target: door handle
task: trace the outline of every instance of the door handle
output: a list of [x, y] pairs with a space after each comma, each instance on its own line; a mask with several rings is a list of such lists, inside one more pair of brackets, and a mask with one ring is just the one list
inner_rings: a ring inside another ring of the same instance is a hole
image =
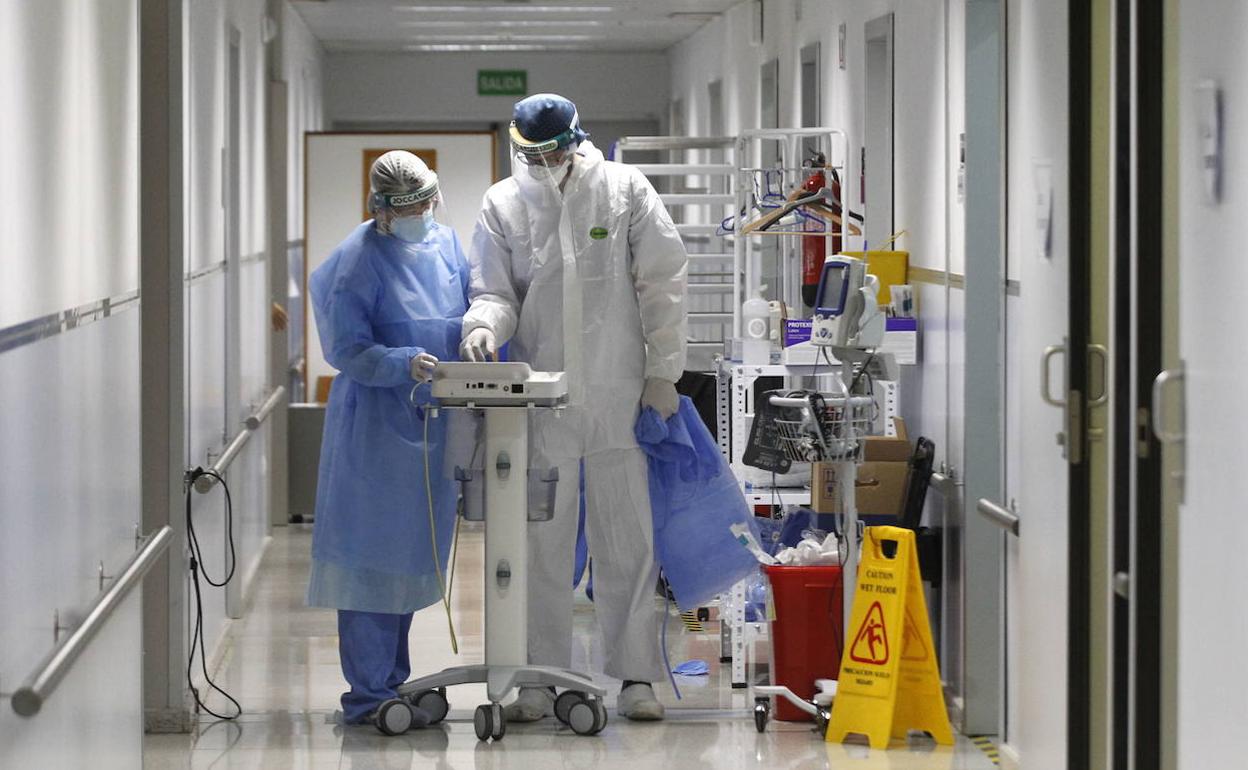
[[[1101, 393], [1094, 398], [1089, 398], [1088, 407], [1093, 408], [1098, 407], [1107, 403], [1109, 399], [1108, 382], [1109, 365], [1108, 352], [1105, 346], [1097, 344], [1090, 344], [1087, 349], [1090, 364], [1092, 359], [1098, 359], [1100, 363], [1101, 383]], [[1091, 374], [1091, 366], [1089, 366], [1089, 374]]]
[[1185, 383], [1185, 366], [1181, 362], [1178, 368], [1160, 372], [1154, 380], [1152, 390], [1152, 431], [1161, 444], [1177, 447], [1179, 451], [1176, 470], [1171, 471], [1170, 476], [1177, 485], [1179, 502], [1185, 502], [1185, 477], [1186, 461], [1184, 448], [1186, 437], [1185, 393], [1181, 389], [1178, 395], [1179, 400], [1178, 429], [1174, 430], [1168, 427], [1170, 423], [1165, 407], [1165, 395], [1168, 385]]
[[1013, 535], [1018, 536], [1020, 528], [1020, 520], [1013, 505], [1008, 509], [986, 498], [982, 498], [977, 501], [976, 508], [978, 512], [986, 518]]
[[1046, 347], [1042, 355], [1041, 364], [1041, 397], [1045, 403], [1063, 410], [1063, 431], [1058, 433], [1056, 437], [1057, 442], [1062, 448], [1062, 455], [1071, 465], [1079, 465], [1083, 458], [1083, 399], [1081, 393], [1070, 389], [1069, 380], [1069, 366], [1063, 375], [1063, 388], [1066, 398], [1062, 400], [1053, 397], [1050, 391], [1052, 360], [1059, 354], [1066, 355], [1068, 351], [1068, 341], [1064, 339], [1063, 344]]
[[1065, 344], [1046, 347], [1042, 355], [1041, 368], [1041, 396], [1045, 403], [1058, 408], [1066, 408], [1066, 402], [1052, 397], [1049, 389], [1051, 374], [1051, 360], [1059, 354], [1065, 355], [1066, 351]]
[[1156, 376], [1153, 383], [1152, 391], [1153, 413], [1153, 431], [1158, 440], [1164, 444], [1178, 444], [1185, 441], [1185, 416], [1181, 410], [1179, 417], [1179, 430], [1173, 431], [1167, 428], [1168, 420], [1164, 405], [1164, 396], [1167, 386], [1173, 383], [1182, 383], [1185, 378], [1184, 368], [1180, 365], [1177, 369], [1163, 371]]

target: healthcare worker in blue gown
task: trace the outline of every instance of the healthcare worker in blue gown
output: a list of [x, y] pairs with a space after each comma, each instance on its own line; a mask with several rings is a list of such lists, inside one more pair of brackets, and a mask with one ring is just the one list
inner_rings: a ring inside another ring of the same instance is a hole
[[[409, 677], [408, 635], [413, 612], [441, 601], [456, 507], [455, 486], [446, 468], [447, 414], [435, 418], [420, 406], [430, 402], [428, 381], [438, 360], [456, 360], [469, 281], [467, 262], [455, 232], [433, 218], [439, 202], [437, 175], [412, 153], [391, 150], [371, 166], [369, 207], [375, 218], [358, 225], [311, 276], [309, 285], [324, 358], [339, 371], [330, 392], [320, 460], [308, 604], [337, 609], [341, 665], [350, 690], [341, 697], [344, 723], [375, 723], [384, 733], [406, 729], [396, 706], [396, 688]], [[413, 709], [412, 721], [420, 725], [428, 717]]]

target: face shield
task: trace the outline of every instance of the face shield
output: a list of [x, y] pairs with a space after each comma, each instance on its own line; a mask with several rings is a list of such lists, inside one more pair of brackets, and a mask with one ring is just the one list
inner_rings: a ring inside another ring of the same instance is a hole
[[370, 197], [370, 210], [373, 214], [378, 231], [410, 243], [421, 243], [438, 220], [445, 221], [446, 213], [435, 172], [430, 171], [425, 174], [422, 186], [413, 191], [395, 193], [373, 192]]
[[512, 146], [512, 173], [523, 185], [532, 182], [543, 188], [558, 189], [567, 178], [581, 142], [587, 135], [579, 128], [579, 120], [575, 113], [567, 129], [552, 138], [541, 141], [530, 141], [522, 135], [514, 119], [509, 130]]
[[523, 185], [554, 191], [559, 189], [570, 174], [577, 148], [574, 144], [548, 153], [538, 154], [530, 154], [516, 150], [512, 153], [512, 175]]

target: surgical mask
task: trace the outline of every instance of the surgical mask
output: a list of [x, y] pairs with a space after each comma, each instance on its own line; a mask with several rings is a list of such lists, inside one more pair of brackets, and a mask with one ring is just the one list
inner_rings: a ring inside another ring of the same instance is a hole
[[401, 240], [411, 243], [418, 243], [423, 241], [427, 236], [432, 228], [434, 221], [432, 209], [421, 214], [395, 218], [391, 221], [390, 230], [393, 235]]
[[573, 154], [569, 153], [567, 157], [556, 166], [545, 166], [538, 164], [528, 166], [528, 174], [535, 180], [551, 187], [557, 187], [565, 178], [573, 160]]

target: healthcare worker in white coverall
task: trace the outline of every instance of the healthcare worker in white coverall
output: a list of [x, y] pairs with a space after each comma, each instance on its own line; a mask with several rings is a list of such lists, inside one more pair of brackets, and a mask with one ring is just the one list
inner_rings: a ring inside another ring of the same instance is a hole
[[[583, 468], [586, 499], [586, 535], [594, 567], [595, 608], [605, 645], [605, 674], [623, 680], [617, 711], [633, 720], [661, 720], [664, 711], [651, 686], [666, 675], [659, 648], [656, 579], [646, 460], [633, 435], [640, 408], [654, 407], [665, 419], [679, 408], [675, 386], [686, 362], [686, 252], [667, 210], [644, 175], [632, 167], [604, 160], [580, 126], [575, 106], [560, 95], [538, 94], [517, 102], [511, 127], [513, 174], [487, 191], [470, 250], [470, 307], [463, 319], [462, 359], [493, 360], [500, 345], [509, 342], [509, 360], [528, 362], [535, 370], [567, 372], [571, 407], [535, 413], [531, 419], [531, 466], [559, 468], [555, 518], [529, 525], [528, 653], [532, 664], [571, 667], [573, 570], [579, 499], [577, 480]], [[524, 688], [506, 711], [508, 721], [533, 721], [553, 713], [554, 692], [546, 688]]]

